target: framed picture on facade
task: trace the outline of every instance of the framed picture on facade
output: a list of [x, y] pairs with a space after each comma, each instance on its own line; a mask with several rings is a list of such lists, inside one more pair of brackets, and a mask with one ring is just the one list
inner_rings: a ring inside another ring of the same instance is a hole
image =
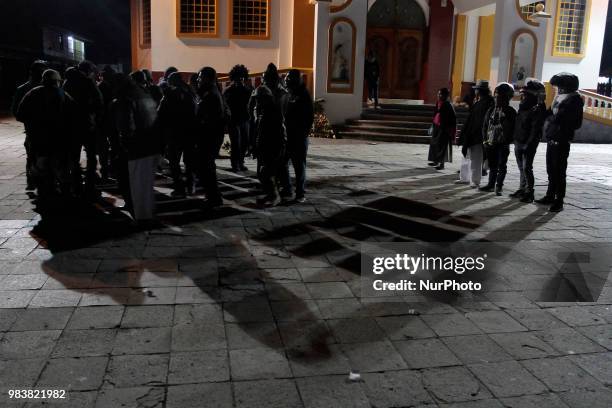
[[356, 44], [356, 29], [354, 23], [348, 19], [343, 17], [335, 20], [331, 23], [329, 31], [328, 79], [327, 84], [327, 90], [331, 93], [352, 93], [354, 89], [355, 74]]

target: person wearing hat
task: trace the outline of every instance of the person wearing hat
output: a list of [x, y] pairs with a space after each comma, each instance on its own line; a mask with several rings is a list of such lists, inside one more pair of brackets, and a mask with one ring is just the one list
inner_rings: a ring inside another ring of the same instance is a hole
[[546, 195], [535, 202], [539, 204], [550, 205], [550, 212], [559, 212], [563, 210], [566, 187], [566, 175], [571, 144], [576, 131], [581, 128], [583, 120], [584, 103], [578, 91], [579, 87], [579, 78], [571, 73], [561, 73], [552, 77], [550, 84], [557, 88], [557, 95], [554, 100], [552, 107], [544, 124], [543, 135], [547, 143], [546, 161], [548, 177], [548, 187]]
[[515, 154], [518, 167], [520, 174], [520, 186], [518, 190], [509, 196], [513, 198], [518, 198], [525, 203], [530, 203], [534, 201], [534, 181], [533, 164], [538, 146], [541, 140], [543, 125], [547, 115], [545, 102], [546, 96], [546, 91], [543, 83], [533, 78], [528, 78], [525, 82], [525, 86], [521, 88], [520, 92], [521, 100], [518, 111], [514, 133]]
[[507, 171], [507, 163], [510, 151], [509, 145], [512, 141], [516, 120], [516, 110], [510, 106], [510, 101], [514, 95], [515, 91], [514, 87], [510, 83], [502, 82], [495, 89], [495, 106], [487, 112], [483, 129], [483, 136], [487, 159], [489, 163], [489, 183], [484, 187], [478, 189], [483, 192], [490, 192], [495, 191], [496, 195], [501, 196]]
[[489, 82], [484, 80], [479, 80], [476, 86], [473, 87], [475, 94], [475, 102], [471, 108], [465, 125], [460, 134], [458, 145], [462, 146], [463, 161], [461, 167], [460, 178], [455, 182], [459, 184], [469, 184], [474, 188], [479, 188], [482, 176], [483, 154], [483, 128], [487, 112], [495, 105], [489, 86]]
[[216, 160], [224, 136], [225, 126], [225, 105], [218, 86], [216, 70], [210, 67], [205, 67], [198, 73], [198, 93], [200, 97], [196, 113], [197, 130], [196, 143], [197, 159], [200, 164], [199, 177], [204, 189], [208, 204], [212, 207], [218, 207], [224, 203], [217, 183]]

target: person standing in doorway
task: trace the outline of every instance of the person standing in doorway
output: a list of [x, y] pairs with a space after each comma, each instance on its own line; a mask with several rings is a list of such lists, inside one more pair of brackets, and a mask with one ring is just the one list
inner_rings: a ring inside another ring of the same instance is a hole
[[375, 108], [378, 108], [379, 102], [379, 91], [380, 69], [380, 65], [378, 61], [374, 52], [370, 50], [366, 59], [365, 64], [365, 79], [367, 84], [368, 90], [368, 98], [370, 102], [374, 102]]

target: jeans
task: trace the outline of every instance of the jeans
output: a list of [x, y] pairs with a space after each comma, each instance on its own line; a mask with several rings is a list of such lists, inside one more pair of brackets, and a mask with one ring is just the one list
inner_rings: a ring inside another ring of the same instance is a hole
[[564, 200], [566, 193], [566, 176], [569, 156], [571, 145], [569, 142], [549, 142], [547, 148], [546, 161], [549, 185], [548, 185], [547, 196], [561, 202]]
[[297, 135], [294, 137], [289, 137], [284, 161], [279, 173], [280, 182], [286, 195], [292, 195], [292, 189], [289, 170], [289, 162], [290, 160], [295, 171], [296, 185], [296, 197], [299, 198], [304, 197], [305, 193], [306, 177], [306, 161], [309, 141], [307, 136]]
[[250, 139], [249, 141], [250, 125], [249, 121], [239, 123], [232, 123], [228, 125], [231, 148], [231, 165], [232, 169], [237, 170], [244, 166], [244, 160], [249, 147]]
[[379, 85], [378, 81], [367, 81], [368, 89], [368, 96], [370, 100], [374, 100], [375, 104], [375, 106], [378, 106], [379, 102]]
[[534, 190], [534, 182], [535, 182], [533, 170], [533, 163], [537, 151], [538, 145], [536, 144], [531, 145], [517, 144], [515, 147], [515, 154], [518, 167], [520, 174], [520, 190], [523, 190], [525, 193], [532, 194]]
[[510, 152], [509, 145], [503, 144], [498, 144], [490, 146], [486, 146], [487, 159], [490, 167], [488, 187], [493, 187], [497, 186], [500, 190], [503, 186], [507, 172], [507, 163]]

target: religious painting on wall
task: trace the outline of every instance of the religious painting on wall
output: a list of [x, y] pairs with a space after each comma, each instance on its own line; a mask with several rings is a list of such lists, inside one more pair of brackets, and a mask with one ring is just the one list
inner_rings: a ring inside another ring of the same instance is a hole
[[354, 85], [356, 35], [356, 31], [353, 22], [345, 18], [341, 18], [334, 21], [330, 26], [329, 39], [328, 74], [328, 92], [341, 93], [352, 93]]

